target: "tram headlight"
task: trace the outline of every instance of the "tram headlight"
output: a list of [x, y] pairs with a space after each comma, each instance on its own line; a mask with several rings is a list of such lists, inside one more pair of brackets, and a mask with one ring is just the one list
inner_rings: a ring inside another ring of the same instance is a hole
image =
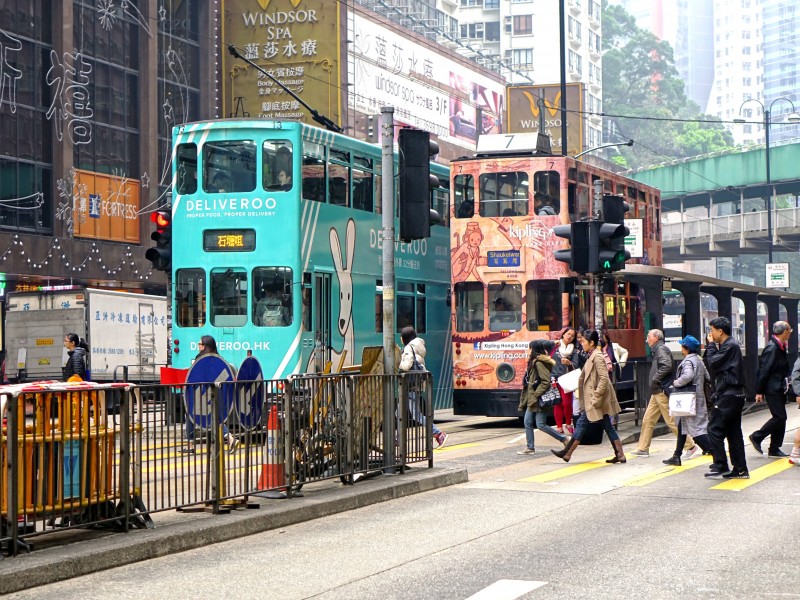
[[513, 381], [515, 377], [515, 370], [514, 366], [506, 362], [502, 362], [496, 369], [496, 375], [499, 381], [506, 383]]

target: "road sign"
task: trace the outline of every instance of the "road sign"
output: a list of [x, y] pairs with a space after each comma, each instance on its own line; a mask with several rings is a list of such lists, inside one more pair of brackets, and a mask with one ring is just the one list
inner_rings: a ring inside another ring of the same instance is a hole
[[766, 288], [789, 288], [789, 263], [766, 263]]
[[[186, 390], [184, 399], [187, 417], [193, 421], [197, 427], [207, 429], [213, 427], [212, 406], [212, 388], [215, 384], [234, 381], [235, 375], [234, 368], [218, 355], [214, 354], [206, 354], [197, 359], [188, 372], [186, 382]], [[234, 385], [227, 385], [219, 388], [219, 418], [221, 422], [226, 420], [234, 404]]]
[[263, 372], [259, 361], [254, 357], [246, 357], [239, 369], [236, 378], [237, 382], [236, 387], [237, 409], [240, 422], [245, 428], [250, 429], [254, 428], [260, 424], [262, 416], [262, 407], [264, 403], [265, 387], [263, 380]]

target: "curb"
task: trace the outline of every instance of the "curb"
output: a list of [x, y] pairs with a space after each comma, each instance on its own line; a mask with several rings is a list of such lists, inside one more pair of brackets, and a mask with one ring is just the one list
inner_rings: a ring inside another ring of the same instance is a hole
[[77, 542], [3, 560], [0, 564], [0, 594], [7, 594], [146, 560], [235, 539], [312, 520], [395, 499], [467, 482], [468, 476], [466, 469], [438, 470], [425, 469], [401, 475], [393, 475], [367, 480], [353, 486], [322, 490], [278, 504], [267, 501], [256, 511], [244, 509], [225, 515], [211, 515], [194, 520], [170, 524], [151, 530], [132, 530], [129, 534], [119, 533], [102, 538]]

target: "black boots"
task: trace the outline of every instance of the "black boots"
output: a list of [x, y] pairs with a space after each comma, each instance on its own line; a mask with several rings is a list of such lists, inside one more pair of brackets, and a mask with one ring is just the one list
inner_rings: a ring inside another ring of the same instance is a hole
[[565, 446], [563, 450], [558, 451], [551, 449], [552, 453], [566, 462], [569, 462], [572, 454], [576, 448], [580, 445], [580, 440], [575, 439], [575, 437], [571, 437]]
[[621, 440], [617, 439], [618, 440], [612, 441], [612, 446], [615, 452], [615, 457], [610, 459], [606, 459], [606, 463], [614, 464], [619, 463], [626, 463], [627, 461], [622, 445]]
[[677, 466], [681, 466], [681, 460], [680, 455], [681, 454], [677, 453], [670, 458], [662, 461], [662, 463], [666, 465]]

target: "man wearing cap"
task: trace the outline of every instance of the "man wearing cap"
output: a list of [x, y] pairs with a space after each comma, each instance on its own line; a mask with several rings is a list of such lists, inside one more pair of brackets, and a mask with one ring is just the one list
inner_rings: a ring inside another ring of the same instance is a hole
[[792, 332], [790, 325], [784, 321], [778, 321], [773, 324], [773, 335], [760, 356], [756, 382], [756, 403], [766, 402], [772, 417], [758, 430], [752, 433], [749, 437], [753, 447], [759, 454], [764, 454], [760, 444], [767, 438], [771, 436], [768, 455], [777, 458], [789, 456], [781, 450], [785, 435], [787, 416], [785, 404], [786, 400], [785, 396], [790, 368], [788, 360], [787, 347], [788, 340]]
[[[646, 340], [651, 349], [652, 361], [649, 376], [651, 384], [651, 395], [643, 418], [639, 441], [636, 450], [631, 453], [632, 456], [649, 457], [649, 448], [655, 426], [661, 416], [673, 434], [677, 436], [678, 432], [674, 419], [669, 413], [669, 403], [666, 391], [674, 380], [672, 355], [664, 342], [664, 333], [658, 329], [653, 329], [648, 332]], [[686, 450], [682, 458], [688, 460], [701, 450], [688, 435], [685, 446]]]

